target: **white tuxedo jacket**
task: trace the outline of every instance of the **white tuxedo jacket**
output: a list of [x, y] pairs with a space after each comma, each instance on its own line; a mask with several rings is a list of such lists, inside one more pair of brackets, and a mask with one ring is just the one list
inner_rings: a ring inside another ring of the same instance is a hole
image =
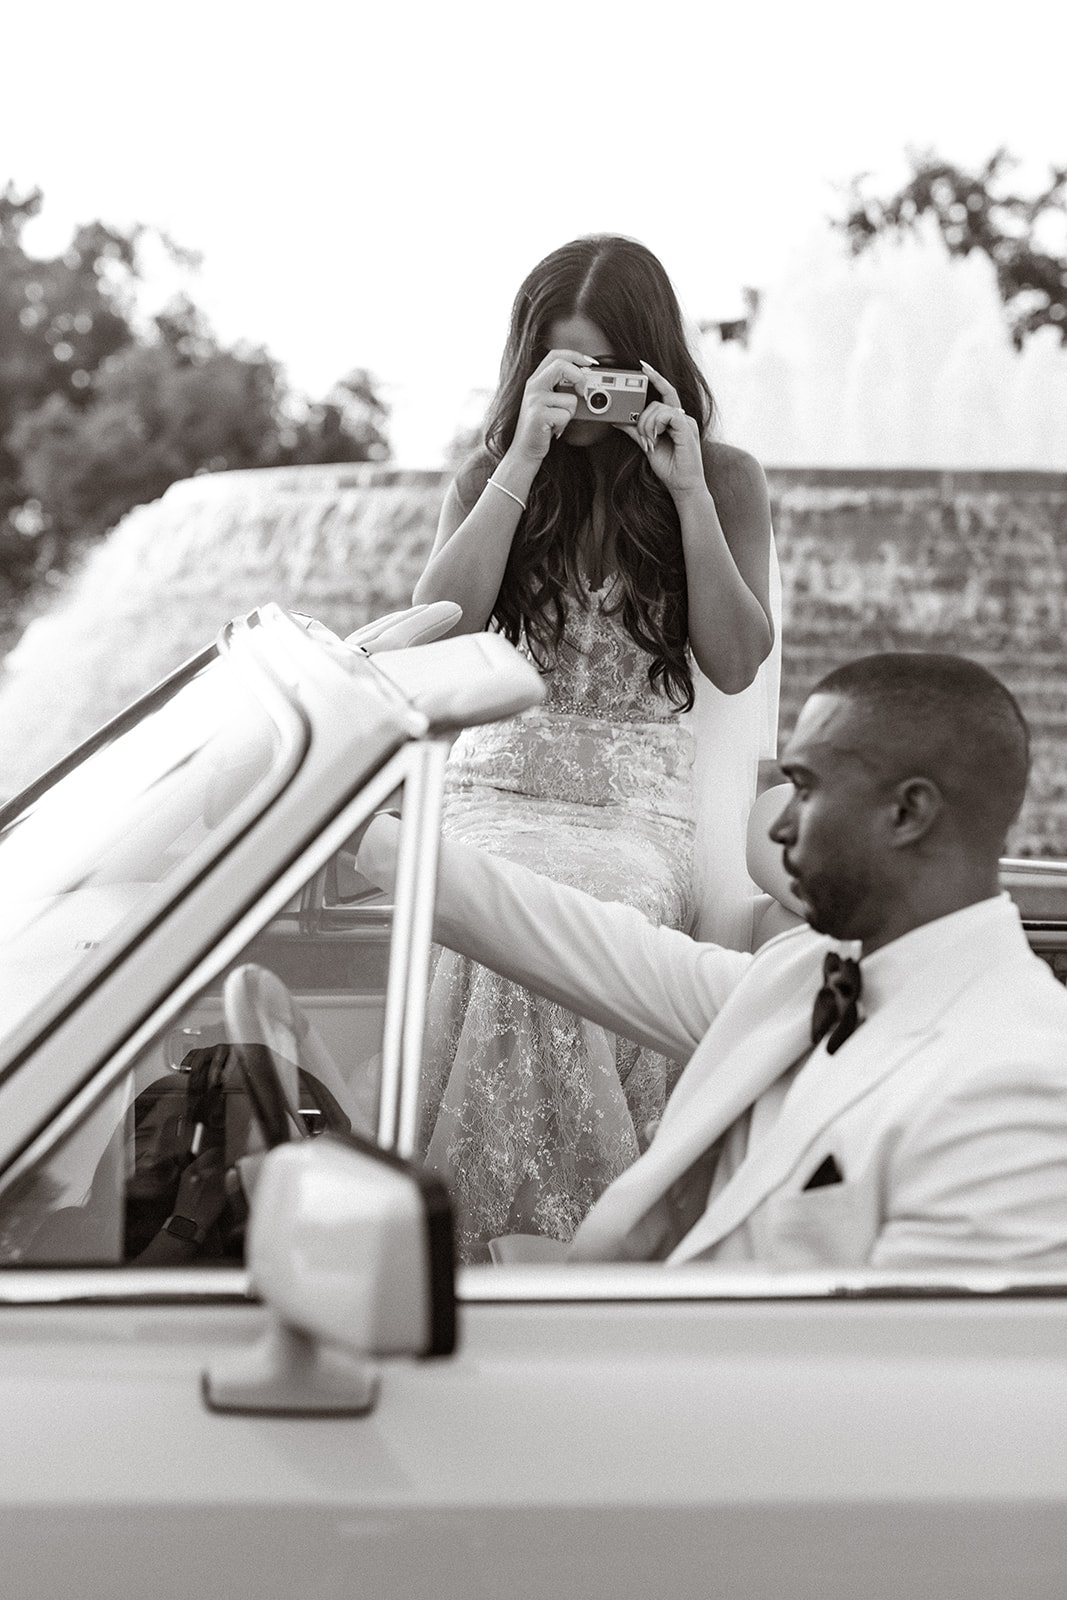
[[[612, 1029], [669, 1055], [689, 1059], [648, 1151], [610, 1186], [580, 1226], [569, 1253], [575, 1259], [755, 1259], [770, 1267], [1004, 1265], [1032, 1268], [1067, 1267], [1067, 992], [1029, 948], [1016, 911], [1006, 895], [968, 908], [902, 937], [864, 961], [864, 988], [876, 991], [870, 1016], [832, 1058], [818, 1048], [784, 1091], [788, 1073], [808, 1046], [812, 1004], [829, 941], [804, 927], [782, 934], [753, 956], [697, 942], [674, 930], [654, 927], [630, 908], [606, 903], [448, 839], [442, 849], [434, 937], [456, 950]], [[842, 1181], [805, 1188], [829, 1155]], [[892, 981], [877, 995], [879, 961]]]

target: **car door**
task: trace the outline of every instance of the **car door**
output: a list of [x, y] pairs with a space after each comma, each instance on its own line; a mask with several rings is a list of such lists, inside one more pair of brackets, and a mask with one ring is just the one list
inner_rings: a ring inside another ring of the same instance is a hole
[[[270, 961], [314, 1029], [347, 988], [329, 975], [358, 956], [363, 887], [351, 875], [351, 851], [369, 814], [383, 805], [402, 812], [403, 841], [386, 971], [368, 966], [359, 1000], [378, 995], [381, 1063], [375, 1081], [377, 1141], [393, 1149], [413, 1127], [442, 749], [429, 744], [404, 751], [285, 868], [255, 905], [23, 1154], [0, 1190], [2, 1393], [8, 1447], [0, 1459], [0, 1515], [7, 1591], [21, 1597], [221, 1594], [347, 1596], [694, 1596], [1046, 1596], [1060, 1593], [1067, 1554], [1067, 1285], [1047, 1278], [728, 1274], [701, 1266], [472, 1267], [459, 1272], [460, 1348], [446, 1360], [381, 1362], [376, 1400], [364, 1416], [348, 1418], [217, 1414], [204, 1401], [204, 1374], [263, 1334], [269, 1310], [249, 1300], [233, 1228], [205, 1254], [179, 1233], [169, 1262], [142, 1259], [175, 1195], [165, 1162], [195, 1134], [181, 1069], [165, 1056], [165, 1041], [226, 1012], [227, 978]], [[177, 1083], [172, 1109], [146, 1126], [137, 1101], [160, 1080]], [[249, 1114], [221, 1116], [215, 1134], [250, 1141], [230, 1165], [257, 1156]], [[138, 1259], [131, 1259], [130, 1188], [142, 1206]], [[364, 1055], [347, 1058], [330, 1035], [334, 1064], [347, 1084]], [[299, 1098], [303, 1135], [314, 1136], [316, 1107]]]
[[31, 1303], [4, 1311], [3, 1401], [9, 1445], [0, 1468], [0, 1516], [10, 1593], [31, 1597], [65, 1592], [75, 1577], [80, 1595], [188, 1594], [433, 1596], [656, 1595], [835, 1596], [1051, 1597], [1060, 1594], [1066, 1549], [1063, 1426], [1067, 1411], [1063, 1298], [1025, 1286], [709, 1281], [709, 1274], [648, 1266], [536, 1278], [539, 1269], [469, 1268], [461, 1285], [461, 1345], [450, 1360], [382, 1362], [376, 1403], [360, 1418], [217, 1415], [203, 1403], [203, 1375], [263, 1332], [263, 1315], [189, 1274], [183, 1301], [166, 1283], [109, 1304], [107, 1286], [68, 1288], [82, 1303]]
[[[395, 1147], [406, 1081], [416, 1085], [444, 746], [431, 740], [404, 746], [296, 855], [190, 972], [179, 961], [147, 1018], [25, 1144], [0, 1185], [0, 1331], [5, 1347], [2, 1375], [11, 1446], [0, 1502], [6, 1549], [2, 1592], [23, 1595], [84, 1594], [293, 1593], [298, 1584], [325, 1592], [352, 1592], [353, 1551], [378, 1539], [373, 1526], [334, 1528], [338, 1515], [359, 1517], [396, 1476], [377, 1440], [343, 1442], [330, 1426], [272, 1424], [266, 1435], [206, 1413], [200, 1379], [211, 1357], [246, 1344], [263, 1325], [265, 1312], [250, 1302], [241, 1261], [245, 1205], [254, 1201], [255, 1164], [270, 1140], [246, 1081], [230, 1069], [241, 1047], [264, 1046], [293, 1091], [291, 1137], [315, 1137], [343, 1104], [347, 1120], [387, 1149]], [[382, 806], [400, 813], [404, 858], [391, 905], [358, 878], [353, 853], [369, 815]], [[242, 1170], [244, 1191], [224, 1192], [222, 1214], [200, 1215], [178, 1198], [183, 1174], [216, 1150], [229, 1175]], [[297, 1028], [272, 1052], [278, 1013], [234, 1012], [234, 981], [250, 974], [270, 979], [266, 999], [292, 1001]], [[21, 1061], [16, 1072], [31, 1073], [44, 1056]], [[315, 1574], [326, 1555], [325, 1589]], [[353, 1469], [338, 1472], [347, 1451]]]

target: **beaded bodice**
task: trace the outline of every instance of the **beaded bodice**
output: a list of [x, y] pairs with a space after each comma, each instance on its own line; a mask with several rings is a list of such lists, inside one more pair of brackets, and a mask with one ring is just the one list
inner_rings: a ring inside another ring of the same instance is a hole
[[599, 589], [585, 591], [585, 604], [573, 603], [568, 610], [563, 643], [554, 666], [544, 673], [547, 695], [542, 705], [516, 719], [464, 731], [453, 748], [449, 769], [449, 790], [505, 791], [564, 806], [624, 806], [633, 810], [692, 822], [692, 737], [668, 699], [652, 688], [648, 680], [648, 655], [631, 638], [608, 606], [613, 579]]
[[543, 674], [547, 691], [542, 710], [551, 713], [567, 713], [621, 722], [672, 722], [676, 714], [673, 703], [650, 685], [648, 675], [649, 656], [628, 634], [619, 615], [610, 609], [616, 580], [610, 576], [596, 590], [586, 584], [582, 598], [585, 604], [573, 604], [568, 608], [564, 635], [556, 665]]

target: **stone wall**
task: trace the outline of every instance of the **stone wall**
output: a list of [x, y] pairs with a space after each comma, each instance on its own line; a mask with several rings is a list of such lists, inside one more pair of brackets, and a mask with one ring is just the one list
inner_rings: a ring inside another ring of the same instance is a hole
[[971, 655], [996, 672], [1020, 699], [1034, 732], [1034, 766], [1029, 799], [1011, 846], [1017, 853], [1067, 855], [1067, 474], [901, 472], [876, 474], [783, 472], [770, 474], [777, 541], [783, 569], [784, 658], [781, 729], [790, 727], [806, 688], [828, 669], [859, 654], [888, 649], [935, 649]]
[[[376, 466], [276, 470], [222, 474], [177, 483], [159, 502], [133, 511], [97, 550], [47, 614], [33, 622], [0, 673], [0, 793], [10, 794], [214, 635], [224, 620], [269, 599], [311, 613], [342, 633], [407, 601], [432, 539], [444, 483], [442, 474]], [[1067, 474], [796, 470], [769, 472], [784, 591], [783, 729], [789, 729], [804, 691], [823, 671], [858, 654], [881, 649], [938, 648], [974, 655], [998, 672], [1021, 699], [1034, 728], [1035, 762], [1030, 798], [1011, 846], [1016, 853], [1067, 856], [1067, 776], [1064, 765], [1067, 691]]]

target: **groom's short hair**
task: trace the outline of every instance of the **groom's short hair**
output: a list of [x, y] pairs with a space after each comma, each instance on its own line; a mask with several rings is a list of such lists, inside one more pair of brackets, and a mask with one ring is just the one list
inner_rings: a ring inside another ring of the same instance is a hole
[[869, 737], [868, 746], [881, 752], [881, 764], [891, 776], [925, 775], [938, 785], [975, 842], [999, 849], [1024, 800], [1030, 761], [1030, 735], [1026, 719], [1015, 697], [993, 673], [967, 657], [931, 652], [886, 652], [863, 657], [833, 670], [820, 681], [813, 692], [832, 693], [851, 699]]

